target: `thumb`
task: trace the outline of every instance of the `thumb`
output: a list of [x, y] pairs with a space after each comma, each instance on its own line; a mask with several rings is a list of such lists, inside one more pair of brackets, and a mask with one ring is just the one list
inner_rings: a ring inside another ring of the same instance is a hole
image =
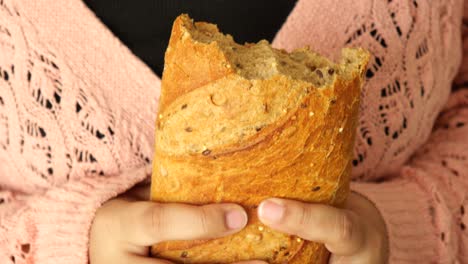
[[362, 247], [364, 240], [364, 230], [358, 219], [357, 215], [350, 211], [340, 209], [330, 206], [319, 204], [309, 204], [297, 201], [273, 198], [263, 201], [258, 208], [258, 212], [260, 220], [270, 227], [279, 231], [299, 236], [307, 240], [323, 243], [333, 253], [340, 255], [347, 255], [355, 253]]
[[120, 229], [123, 235], [124, 240], [135, 245], [147, 246], [164, 241], [173, 240], [185, 240], [208, 239], [224, 236], [237, 232], [245, 226], [247, 222], [247, 215], [245, 211], [241, 206], [234, 204], [212, 204], [200, 206], [173, 203], [133, 202], [126, 205], [124, 210], [121, 210], [120, 219]]

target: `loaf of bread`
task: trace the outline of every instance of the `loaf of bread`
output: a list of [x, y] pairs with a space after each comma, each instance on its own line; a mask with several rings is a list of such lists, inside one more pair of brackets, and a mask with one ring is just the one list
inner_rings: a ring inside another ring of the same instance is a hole
[[156, 122], [155, 154], [153, 164], [151, 199], [158, 202], [176, 202], [200, 205], [210, 203], [231, 202], [240, 204], [246, 209], [249, 219], [247, 226], [238, 233], [218, 239], [190, 241], [168, 241], [152, 246], [152, 255], [179, 263], [231, 263], [235, 261], [257, 259], [275, 263], [326, 263], [329, 254], [323, 245], [272, 230], [257, 220], [256, 208], [263, 199], [277, 197], [338, 206], [343, 204], [348, 194], [352, 152], [360, 100], [360, 91], [369, 54], [363, 49], [343, 49], [341, 62], [336, 64], [313, 52], [307, 47], [288, 52], [284, 50], [272, 48], [265, 39], [255, 43], [237, 44], [231, 35], [221, 33], [216, 25], [204, 22], [195, 22], [186, 14], [181, 14], [174, 22], [168, 47], [166, 51], [158, 118]]

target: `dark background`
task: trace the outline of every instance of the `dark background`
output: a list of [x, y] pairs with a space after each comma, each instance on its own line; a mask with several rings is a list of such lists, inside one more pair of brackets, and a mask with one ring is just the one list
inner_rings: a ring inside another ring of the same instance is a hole
[[114, 34], [151, 68], [161, 78], [163, 68], [164, 54], [167, 47], [174, 19], [181, 13], [186, 13], [196, 21], [204, 21], [217, 24], [221, 32], [231, 34], [237, 43], [252, 42], [257, 42], [262, 39], [266, 39], [271, 42], [293, 8], [297, 0], [138, 0], [134, 1], [128, 0], [84, 0], [87, 5]]

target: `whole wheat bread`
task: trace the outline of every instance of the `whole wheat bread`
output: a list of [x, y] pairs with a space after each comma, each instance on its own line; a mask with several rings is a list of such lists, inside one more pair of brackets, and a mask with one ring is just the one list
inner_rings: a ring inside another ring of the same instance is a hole
[[242, 205], [249, 212], [248, 226], [238, 233], [223, 238], [199, 241], [170, 241], [157, 244], [152, 249], [153, 255], [181, 263], [229, 263], [242, 260], [260, 259], [275, 263], [327, 263], [328, 253], [324, 246], [272, 230], [259, 222], [256, 215], [256, 206], [267, 197], [279, 197], [341, 206], [348, 194], [352, 152], [358, 115], [360, 91], [369, 54], [361, 49], [343, 49], [341, 63], [335, 63], [311, 51], [306, 47], [289, 52], [272, 48], [266, 40], [242, 45], [235, 42], [232, 36], [222, 34], [215, 24], [193, 21], [186, 13], [175, 19], [165, 58], [159, 112], [157, 120], [151, 196], [152, 201], [198, 204], [222, 202], [234, 202]]

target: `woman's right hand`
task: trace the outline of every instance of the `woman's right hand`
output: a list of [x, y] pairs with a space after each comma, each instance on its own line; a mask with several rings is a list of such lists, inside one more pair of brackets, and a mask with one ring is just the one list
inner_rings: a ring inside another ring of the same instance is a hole
[[[90, 242], [90, 264], [106, 264], [110, 263], [117, 264], [168, 264], [173, 262], [149, 257], [150, 246], [159, 242], [171, 240], [184, 240], [207, 239], [225, 236], [239, 231], [247, 224], [247, 215], [241, 206], [234, 204], [214, 204], [199, 206], [171, 203], [157, 203], [145, 201], [137, 201], [129, 196], [125, 196], [108, 201], [98, 210], [91, 229]], [[259, 261], [247, 261], [238, 263], [249, 264], [262, 264], [267, 262]]]

